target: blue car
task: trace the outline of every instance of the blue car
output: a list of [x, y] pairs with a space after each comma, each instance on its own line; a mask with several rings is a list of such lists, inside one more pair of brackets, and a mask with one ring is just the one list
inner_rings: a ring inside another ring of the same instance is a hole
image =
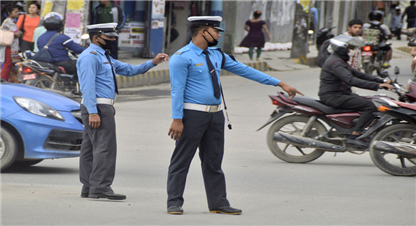
[[83, 134], [84, 129], [81, 118], [80, 104], [75, 101], [60, 95], [31, 86], [20, 84], [7, 83], [2, 80], [0, 87], [1, 97], [0, 103], [1, 107], [0, 118], [1, 122], [0, 151], [0, 155], [1, 171], [12, 165], [32, 165], [40, 162], [44, 159], [49, 159], [75, 157], [79, 157]]

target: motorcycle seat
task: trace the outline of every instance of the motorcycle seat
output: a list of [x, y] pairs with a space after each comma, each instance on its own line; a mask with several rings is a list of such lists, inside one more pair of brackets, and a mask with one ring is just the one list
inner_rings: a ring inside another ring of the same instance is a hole
[[[298, 96], [296, 96], [292, 98], [292, 100], [300, 104], [311, 107], [315, 108], [326, 114], [332, 114], [341, 113], [354, 112], [353, 110], [341, 109], [336, 109], [328, 106], [320, 102], [320, 100], [314, 98], [308, 97]], [[286, 95], [285, 93], [285, 97], [289, 97]]]
[[59, 73], [65, 73], [60, 69], [61, 68], [53, 64], [46, 62], [41, 62], [37, 61], [37, 63], [39, 63], [42, 67], [46, 67], [43, 69], [39, 68], [38, 70], [47, 72], [47, 70], [53, 70]]

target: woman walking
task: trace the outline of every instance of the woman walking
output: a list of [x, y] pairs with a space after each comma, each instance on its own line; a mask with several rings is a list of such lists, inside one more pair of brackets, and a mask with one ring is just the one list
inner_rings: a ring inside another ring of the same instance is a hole
[[34, 49], [34, 44], [33, 40], [34, 30], [38, 27], [40, 20], [39, 11], [40, 13], [40, 5], [37, 3], [31, 3], [28, 10], [29, 14], [24, 14], [20, 16], [17, 22], [17, 27], [23, 32], [23, 36], [20, 45], [20, 51], [23, 52], [27, 50], [33, 51]]
[[6, 10], [7, 15], [8, 15], [7, 19], [5, 19], [2, 25], [2, 30], [15, 32], [14, 33], [14, 38], [11, 46], [6, 46], [0, 45], [0, 63], [1, 63], [3, 67], [1, 71], [1, 79], [6, 79], [4, 80], [9, 81], [10, 74], [11, 68], [12, 68], [14, 64], [12, 58], [12, 53], [16, 58], [19, 48], [19, 38], [22, 34], [20, 30], [17, 27], [14, 21], [14, 19], [18, 17], [19, 15], [19, 10], [17, 6], [9, 6]]
[[265, 21], [261, 20], [260, 19], [260, 18], [262, 14], [260, 11], [255, 11], [253, 15], [253, 19], [249, 20], [246, 21], [244, 29], [249, 32], [247, 36], [244, 38], [240, 44], [241, 47], [248, 47], [249, 49], [249, 53], [250, 60], [253, 60], [253, 53], [255, 46], [257, 49], [257, 55], [256, 60], [259, 61], [260, 56], [265, 43], [265, 38], [263, 33], [263, 29], [268, 36], [269, 40], [271, 39], [271, 36], [268, 29], [267, 28]]

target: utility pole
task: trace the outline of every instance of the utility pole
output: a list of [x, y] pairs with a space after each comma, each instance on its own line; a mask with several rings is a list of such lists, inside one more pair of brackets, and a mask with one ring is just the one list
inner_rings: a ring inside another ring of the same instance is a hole
[[302, 56], [306, 58], [307, 53], [308, 49], [308, 37], [309, 21], [308, 14], [303, 10], [303, 6], [298, 3], [296, 3], [295, 15], [295, 19], [293, 33], [292, 41], [291, 58], [297, 58], [302, 57]]

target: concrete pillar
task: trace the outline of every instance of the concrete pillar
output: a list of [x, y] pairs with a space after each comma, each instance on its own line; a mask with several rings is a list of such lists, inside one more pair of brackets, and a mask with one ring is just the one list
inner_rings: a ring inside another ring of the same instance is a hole
[[236, 19], [238, 15], [237, 10], [237, 1], [224, 1], [223, 4], [223, 11], [228, 13], [223, 14], [223, 17], [225, 32], [222, 33], [222, 37], [221, 37], [223, 44], [222, 49], [225, 53], [229, 54], [233, 54], [234, 52], [235, 41]]

